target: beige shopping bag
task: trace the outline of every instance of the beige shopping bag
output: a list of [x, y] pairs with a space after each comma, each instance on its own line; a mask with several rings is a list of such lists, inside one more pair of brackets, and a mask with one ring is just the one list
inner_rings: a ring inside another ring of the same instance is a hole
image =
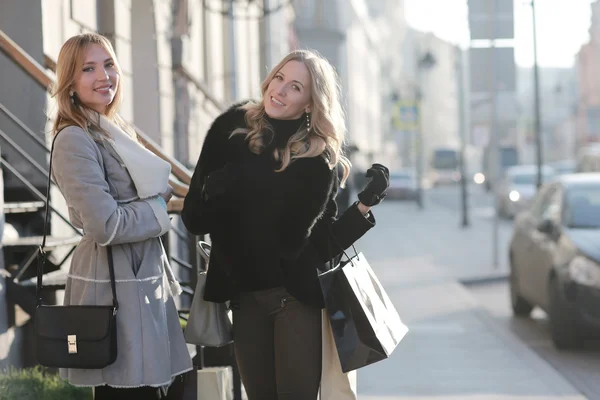
[[346, 373], [342, 372], [341, 366], [329, 319], [326, 310], [322, 310], [322, 370], [319, 400], [357, 400], [357, 370]]

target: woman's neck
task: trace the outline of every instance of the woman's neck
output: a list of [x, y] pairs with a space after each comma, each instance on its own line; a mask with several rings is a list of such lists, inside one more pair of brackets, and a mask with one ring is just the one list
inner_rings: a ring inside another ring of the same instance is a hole
[[272, 118], [265, 114], [265, 118], [270, 125], [273, 129], [274, 133], [274, 137], [272, 143], [279, 148], [284, 147], [287, 143], [290, 137], [296, 133], [302, 126], [305, 121], [303, 117], [297, 119], [289, 120], [284, 120]]

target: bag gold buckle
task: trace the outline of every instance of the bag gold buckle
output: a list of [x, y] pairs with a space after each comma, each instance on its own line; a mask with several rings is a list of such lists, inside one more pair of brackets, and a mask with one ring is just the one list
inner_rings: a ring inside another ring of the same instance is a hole
[[77, 352], [77, 339], [76, 335], [68, 335], [67, 339], [68, 343], [68, 353], [71, 354], [76, 354]]

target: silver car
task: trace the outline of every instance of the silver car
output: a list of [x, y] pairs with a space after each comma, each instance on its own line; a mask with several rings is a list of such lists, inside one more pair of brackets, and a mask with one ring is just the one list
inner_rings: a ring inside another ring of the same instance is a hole
[[557, 348], [573, 348], [581, 346], [586, 338], [600, 339], [600, 245], [600, 173], [579, 173], [559, 176], [550, 184], [544, 185], [535, 198], [531, 207], [516, 217], [509, 251], [510, 271], [510, 294], [513, 311], [516, 316], [528, 316], [535, 305], [547, 311], [552, 339]]
[[[533, 165], [521, 165], [511, 167], [506, 170], [503, 178], [497, 186], [495, 193], [498, 210], [498, 214], [503, 217], [510, 218], [514, 218], [516, 214], [528, 208], [537, 190], [537, 166]], [[547, 183], [555, 177], [554, 169], [548, 166], [542, 166], [542, 182]]]
[[387, 193], [388, 199], [409, 200], [418, 200], [419, 193], [417, 181], [414, 170], [404, 170], [394, 171], [390, 173], [390, 184]]

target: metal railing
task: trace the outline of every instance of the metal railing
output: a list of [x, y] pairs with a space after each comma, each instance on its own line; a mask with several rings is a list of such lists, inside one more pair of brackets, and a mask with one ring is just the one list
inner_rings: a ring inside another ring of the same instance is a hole
[[[38, 83], [44, 90], [49, 90], [55, 82], [54, 74], [47, 71], [0, 29], [0, 49]], [[191, 182], [192, 172], [177, 160], [170, 156], [146, 134], [140, 128], [133, 127], [144, 146], [149, 150], [166, 161], [171, 165], [172, 173], [176, 179], [171, 179], [170, 183], [174, 190], [175, 195], [182, 198], [187, 194], [188, 186]], [[182, 211], [179, 208], [172, 211]], [[177, 201], [175, 204], [180, 205]]]
[[[188, 192], [192, 174], [183, 164], [169, 155], [147, 135], [141, 130], [134, 126], [140, 140], [146, 148], [166, 161], [171, 165], [172, 176], [169, 183], [174, 189], [175, 197], [168, 203], [168, 212], [178, 214], [183, 209], [183, 199]], [[49, 90], [55, 82], [55, 77], [53, 73], [48, 71], [38, 63], [7, 35], [0, 29], [0, 49], [45, 90]], [[192, 277], [191, 282], [183, 282], [184, 293], [192, 294], [195, 283], [194, 274], [196, 268], [197, 258], [195, 252], [190, 252], [191, 259], [187, 261], [177, 257], [171, 256], [171, 249], [167, 245], [167, 251], [171, 260], [187, 270]], [[47, 179], [49, 172], [33, 158], [6, 133], [0, 130], [0, 138], [8, 144], [36, 170]], [[32, 131], [4, 105], [0, 103], [0, 110], [6, 115], [38, 146], [48, 153], [50, 152], [45, 142]], [[0, 156], [0, 162], [5, 169], [16, 176], [30, 192], [43, 201], [49, 200], [42, 193], [5, 159]], [[176, 238], [179, 243], [183, 243], [185, 247], [193, 249], [197, 238], [174, 228]], [[65, 216], [60, 213], [50, 203], [48, 208], [71, 227], [79, 234], [79, 230], [72, 225]], [[45, 62], [46, 66], [55, 68], [57, 64], [46, 55]], [[26, 261], [27, 267], [36, 259], [32, 256]], [[22, 275], [24, 271], [20, 268], [18, 275]]]
[[[48, 171], [35, 160], [5, 132], [0, 129], [0, 138], [11, 147], [33, 167], [39, 173], [48, 179]], [[20, 172], [3, 157], [0, 155], [0, 163], [6, 170], [12, 174], [23, 184], [26, 189], [43, 202], [50, 200], [42, 193]], [[17, 282], [21, 279], [36, 259], [37, 255], [37, 248], [33, 249], [26, 258], [24, 262], [20, 263], [17, 269], [12, 275], [12, 279]], [[27, 137], [34, 139], [33, 141], [48, 151], [46, 147], [32, 131], [25, 127], [20, 120], [7, 110], [5, 106], [0, 103], [0, 108], [9, 118], [15, 122], [22, 128]], [[70, 222], [68, 218], [59, 211], [48, 201], [48, 208], [73, 230], [76, 236], [82, 236], [81, 232]], [[76, 243], [70, 243], [71, 248], [56, 266], [60, 267], [69, 257], [75, 249]]]

